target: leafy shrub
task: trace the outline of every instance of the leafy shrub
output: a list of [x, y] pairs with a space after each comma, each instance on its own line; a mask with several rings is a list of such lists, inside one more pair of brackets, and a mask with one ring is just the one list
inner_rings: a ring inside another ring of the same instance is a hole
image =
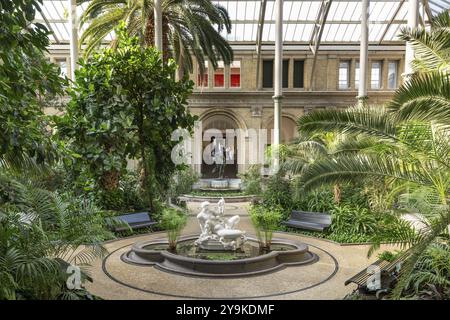
[[283, 230], [293, 231], [310, 236], [329, 239], [341, 243], [373, 243], [375, 244], [371, 250], [371, 252], [377, 248], [381, 242], [396, 240], [404, 238], [410, 238], [415, 231], [408, 222], [389, 212], [384, 213], [374, 212], [366, 208], [356, 205], [344, 204], [339, 206], [335, 205], [331, 211], [332, 217], [332, 223], [330, 227], [323, 232], [313, 232], [289, 228], [282, 226]]
[[262, 190], [262, 184], [261, 165], [252, 165], [246, 172], [238, 175], [241, 179], [244, 187], [244, 190], [245, 194], [252, 195], [257, 195], [261, 194]]
[[138, 173], [134, 171], [127, 171], [121, 176], [118, 189], [112, 190], [101, 190], [96, 192], [96, 196], [99, 204], [103, 209], [119, 211], [122, 213], [128, 211], [135, 211], [145, 209], [146, 205], [141, 192]]
[[330, 226], [330, 230], [335, 233], [362, 234], [370, 235], [374, 233], [377, 229], [377, 220], [374, 215], [366, 208], [362, 208], [358, 206], [342, 205], [344, 206], [336, 206], [332, 211], [332, 225]]
[[183, 213], [178, 210], [171, 208], [164, 208], [162, 214], [160, 223], [162, 228], [164, 228], [167, 232], [168, 239], [169, 243], [169, 250], [176, 250], [177, 240], [179, 235], [181, 231], [187, 222], [187, 214]]
[[388, 262], [392, 262], [398, 256], [399, 252], [384, 251], [378, 254], [378, 259], [383, 260]]
[[440, 238], [429, 246], [417, 263], [412, 273], [409, 278], [404, 295], [424, 299], [450, 299], [450, 247], [448, 238], [444, 239]]
[[98, 208], [92, 200], [76, 196], [66, 192], [61, 194], [50, 192], [35, 185], [28, 176], [14, 177], [4, 174], [0, 170], [0, 183], [2, 196], [0, 200], [0, 258], [0, 299], [42, 299], [83, 298], [83, 292], [70, 290], [64, 285], [68, 275], [66, 272], [67, 266], [60, 265], [63, 260], [70, 264], [86, 267], [95, 259], [104, 257], [107, 251], [100, 243], [115, 236], [107, 228], [107, 222]]
[[171, 198], [175, 198], [181, 195], [190, 193], [194, 184], [199, 180], [199, 176], [193, 169], [189, 167], [185, 167], [176, 171], [173, 175], [170, 186], [169, 193]]
[[330, 188], [323, 188], [315, 189], [312, 192], [302, 193], [297, 192], [295, 199], [294, 208], [305, 211], [316, 212], [330, 212], [334, 208], [335, 202], [334, 204], [333, 194]]
[[260, 247], [264, 249], [269, 250], [271, 245], [272, 235], [273, 237], [273, 231], [277, 229], [282, 217], [282, 208], [267, 208], [260, 205], [253, 205], [250, 209], [250, 215], [254, 228], [255, 226], [257, 236], [260, 243]]
[[268, 181], [266, 190], [263, 192], [262, 199], [262, 205], [267, 208], [282, 209], [284, 216], [283, 218], [287, 218], [289, 216], [293, 206], [292, 194], [290, 182], [279, 174], [277, 174], [270, 177]]

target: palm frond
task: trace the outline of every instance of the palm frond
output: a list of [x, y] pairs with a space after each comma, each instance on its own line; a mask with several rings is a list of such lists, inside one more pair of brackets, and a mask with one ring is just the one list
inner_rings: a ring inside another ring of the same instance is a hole
[[393, 113], [394, 118], [400, 121], [417, 120], [430, 121], [434, 121], [445, 124], [450, 125], [450, 74], [446, 74], [436, 71], [430, 73], [420, 74], [413, 77], [397, 90], [392, 100], [388, 105], [389, 111]]

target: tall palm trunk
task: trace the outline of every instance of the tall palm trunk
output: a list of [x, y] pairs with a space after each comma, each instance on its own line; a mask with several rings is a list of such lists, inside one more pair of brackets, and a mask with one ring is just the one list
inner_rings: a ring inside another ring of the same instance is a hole
[[[167, 17], [163, 16], [163, 23], [162, 27], [163, 39], [163, 49], [162, 47], [163, 55], [163, 62], [167, 62], [170, 56], [169, 53], [169, 37], [168, 39], [169, 31], [169, 21], [168, 21]], [[154, 24], [155, 22], [154, 17], [153, 15], [148, 18], [145, 33], [145, 45], [149, 47], [154, 46], [155, 40], [155, 29]]]
[[155, 38], [154, 18], [154, 16], [152, 15], [148, 17], [146, 26], [145, 27], [144, 41], [146, 46], [154, 46]]

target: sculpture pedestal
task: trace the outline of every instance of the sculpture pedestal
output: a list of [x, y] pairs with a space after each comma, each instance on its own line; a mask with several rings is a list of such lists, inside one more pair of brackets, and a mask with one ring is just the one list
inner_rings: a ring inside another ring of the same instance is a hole
[[211, 188], [216, 189], [227, 189], [229, 185], [229, 184], [228, 180], [224, 179], [219, 179], [215, 180], [212, 180], [210, 186]]
[[217, 240], [209, 239], [211, 240], [204, 241], [204, 242], [199, 244], [199, 248], [204, 250], [215, 251], [231, 251], [234, 249], [232, 248], [225, 248], [223, 244], [218, 240]]

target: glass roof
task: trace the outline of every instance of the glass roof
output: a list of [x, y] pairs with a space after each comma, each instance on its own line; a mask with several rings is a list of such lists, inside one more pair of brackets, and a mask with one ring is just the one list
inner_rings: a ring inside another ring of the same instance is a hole
[[[322, 36], [322, 43], [358, 43], [360, 38], [361, 0], [333, 0], [331, 5]], [[406, 25], [408, 0], [370, 0], [370, 10], [369, 41], [375, 43], [396, 41], [398, 33], [401, 27]], [[284, 41], [288, 43], [300, 43], [309, 42], [311, 37], [322, 2], [321, 0], [284, 0]], [[229, 42], [236, 43], [242, 42], [249, 43], [256, 43], [256, 38], [261, 1], [249, 0], [220, 0], [214, 2], [226, 7], [233, 24], [232, 34], [222, 33]], [[68, 8], [68, 0], [43, 0], [42, 14], [38, 13], [36, 19], [43, 23], [48, 23], [53, 32], [52, 43], [69, 43]], [[264, 25], [262, 37], [262, 42], [273, 42], [275, 38], [275, 19], [274, 0], [267, 0]], [[445, 9], [450, 9], [450, 0], [422, 0], [420, 4], [420, 21], [428, 21], [427, 11], [436, 14]], [[86, 3], [76, 9], [79, 16], [87, 5]], [[112, 39], [112, 34], [104, 40], [108, 41]], [[428, 3], [429, 9], [425, 7], [423, 3]]]

